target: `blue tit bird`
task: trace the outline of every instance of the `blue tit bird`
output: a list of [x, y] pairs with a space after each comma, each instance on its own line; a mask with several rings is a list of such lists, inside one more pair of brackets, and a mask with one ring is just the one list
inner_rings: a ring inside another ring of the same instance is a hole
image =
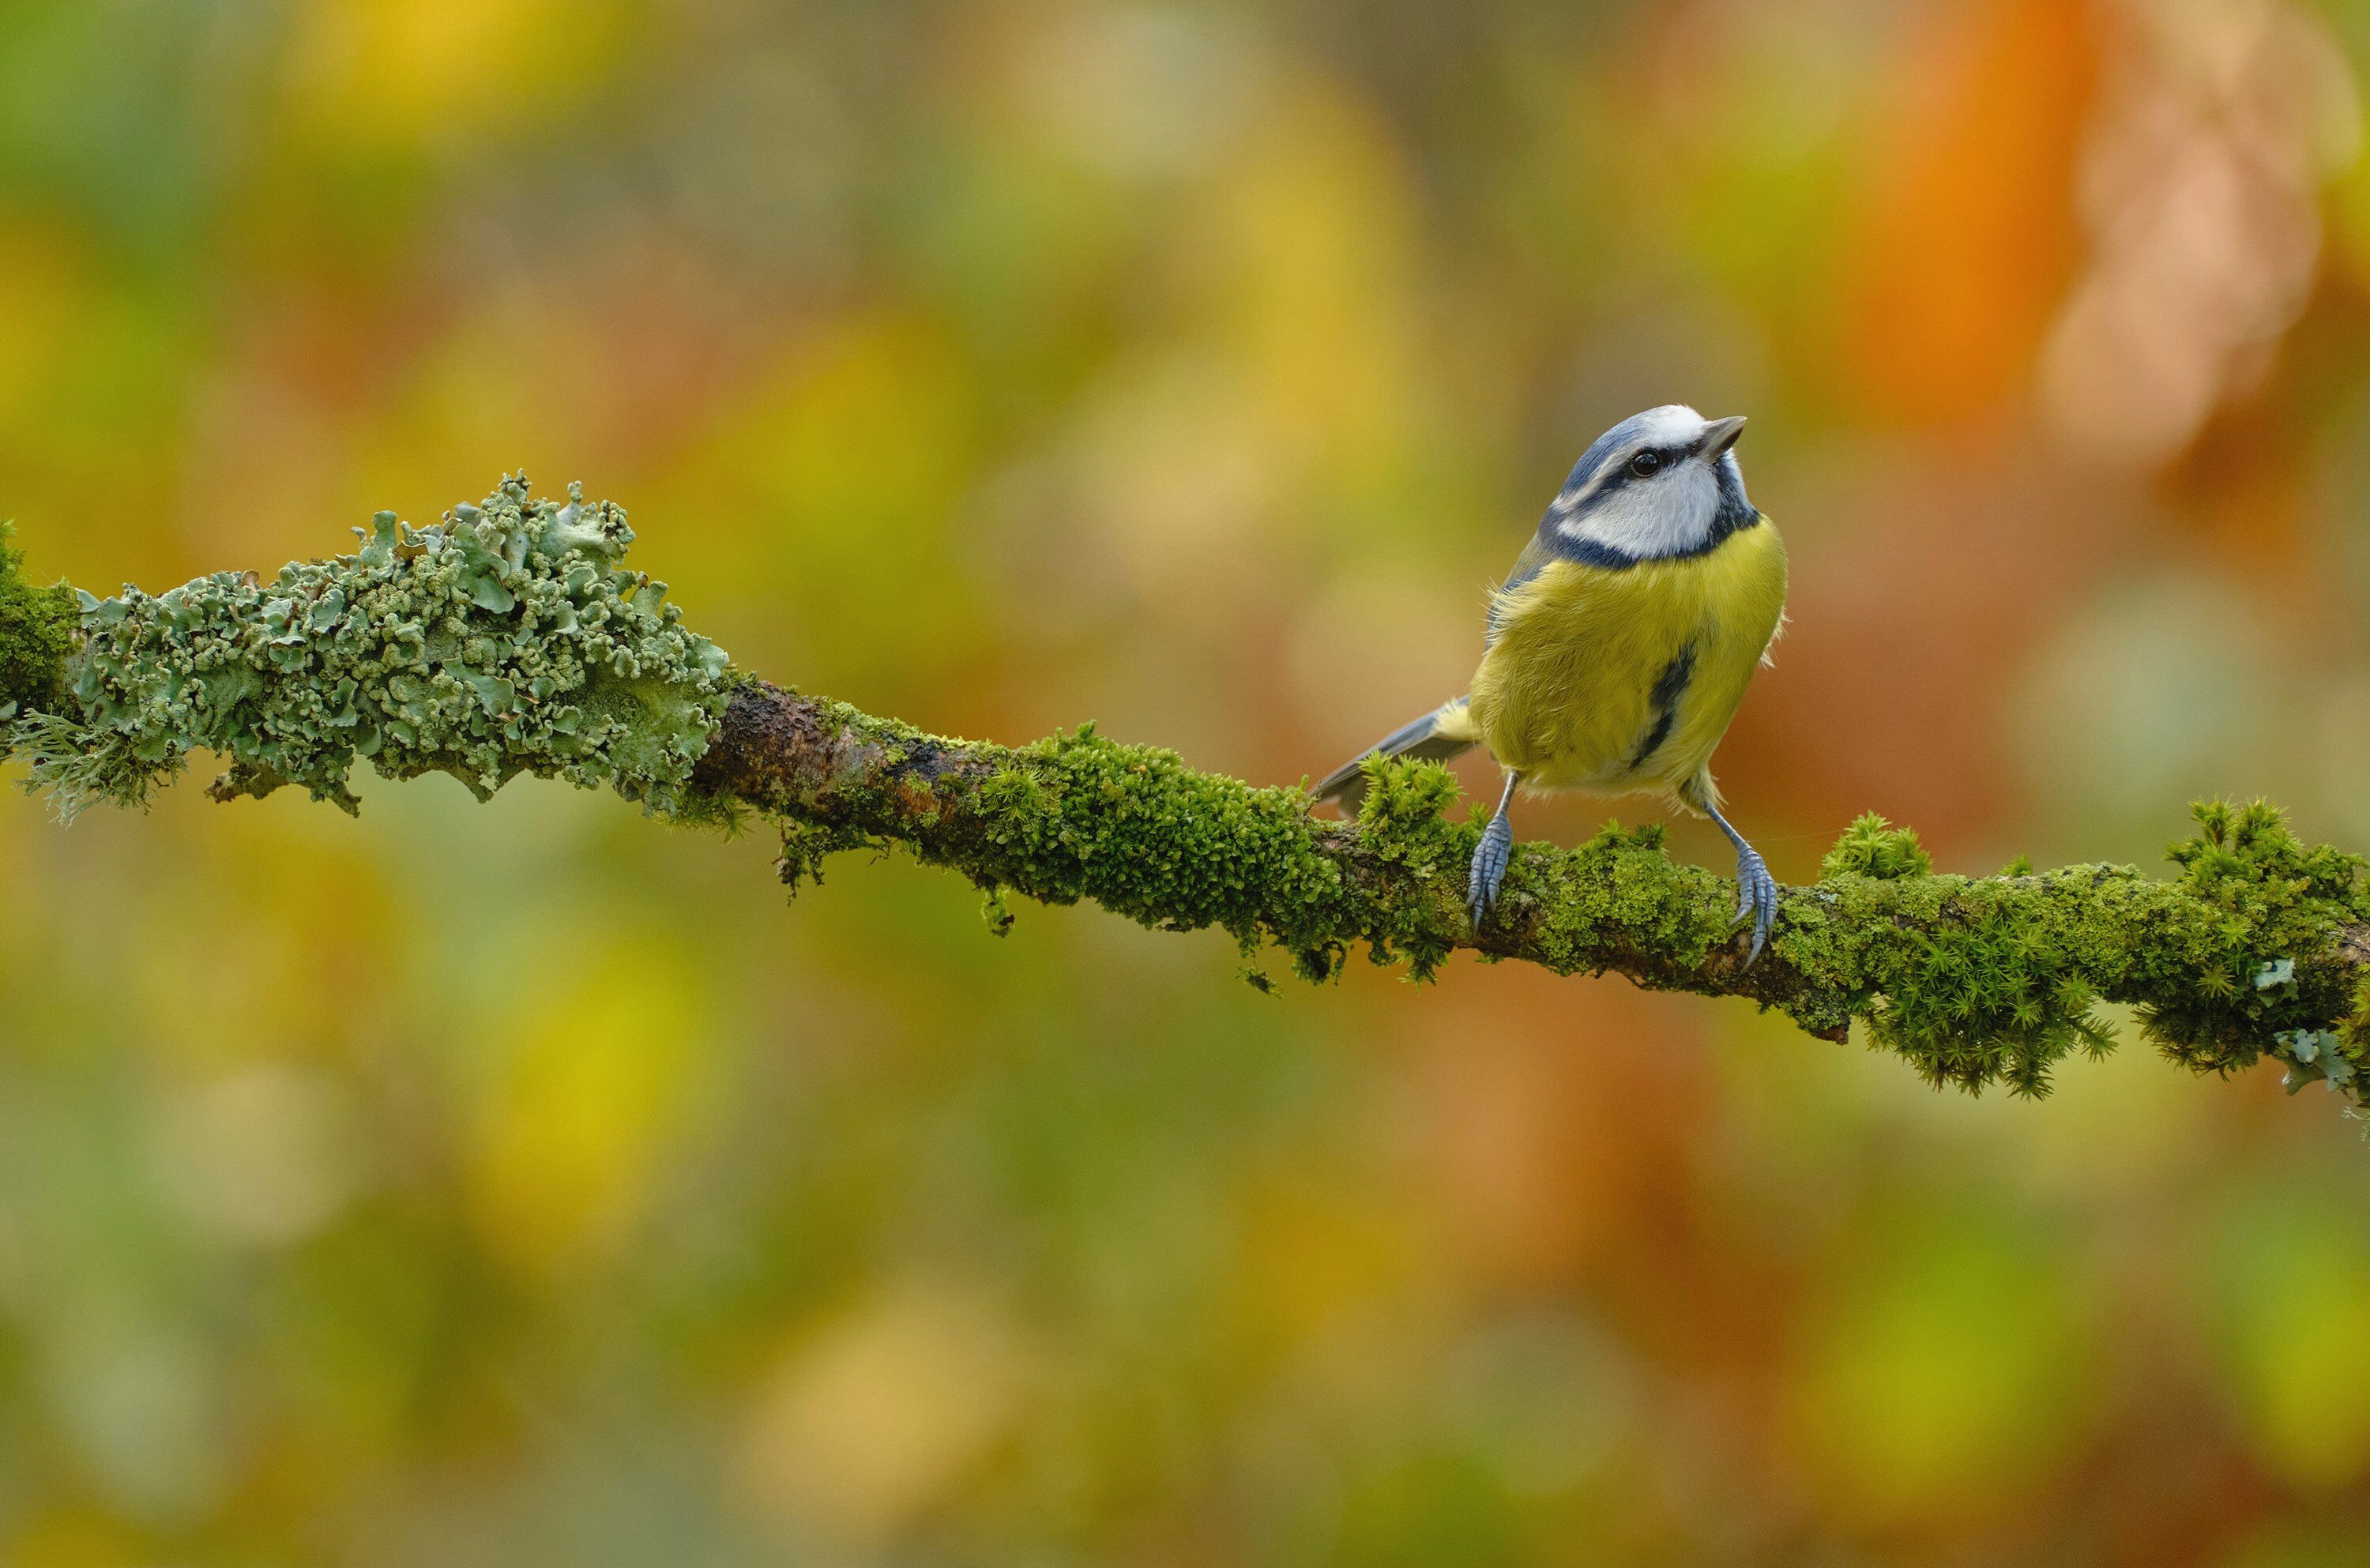
[[1504, 790], [1471, 862], [1467, 904], [1477, 930], [1496, 902], [1513, 848], [1510, 810], [1516, 790], [1649, 795], [1708, 817], [1736, 847], [1740, 918], [1754, 922], [1749, 964], [1762, 953], [1777, 910], [1778, 890], [1762, 857], [1726, 818], [1708, 763], [1781, 627], [1789, 570], [1778, 531], [1749, 501], [1734, 449], [1745, 419], [1706, 420], [1687, 406], [1651, 409], [1612, 427], [1585, 451], [1489, 605], [1486, 650], [1467, 692], [1390, 735], [1320, 782], [1316, 795], [1353, 809], [1365, 790], [1364, 760], [1373, 755], [1448, 760], [1478, 745], [1488, 749], [1504, 773]]

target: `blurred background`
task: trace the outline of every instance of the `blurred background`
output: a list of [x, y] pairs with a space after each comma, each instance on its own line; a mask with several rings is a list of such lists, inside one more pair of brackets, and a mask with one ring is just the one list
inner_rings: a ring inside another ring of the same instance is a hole
[[[103, 591], [334, 552], [379, 507], [424, 523], [515, 468], [627, 504], [649, 569], [745, 667], [944, 732], [1019, 742], [1081, 721], [1264, 783], [1317, 774], [1463, 682], [1484, 600], [1580, 448], [1614, 419], [1666, 399], [1754, 418], [1742, 458], [1794, 554], [1793, 625], [1720, 756], [1739, 821], [1796, 881], [1863, 809], [1917, 826], [1945, 870], [2108, 858], [2157, 866], [2197, 794], [2273, 795], [2309, 836], [2370, 850], [2370, 171], [2360, 159], [2370, 9], [2362, 0], [14, 0], [0, 8], [0, 495], [40, 572]], [[30, 800], [0, 802], [0, 1564], [2143, 1564], [2330, 1568], [2370, 1561], [2370, 1149], [2327, 1093], [2185, 1078], [2137, 1039], [2037, 1102], [1936, 1095], [1898, 1063], [1720, 1004], [1461, 962], [1428, 989], [1375, 971], [1260, 996], [1227, 942], [1030, 905], [1000, 942], [960, 879], [859, 855], [786, 909], [766, 844], [666, 830], [614, 800], [523, 782], [483, 810], [446, 780], [367, 788], [359, 823], [292, 798], [217, 809], [192, 789], [61, 832]], [[1573, 841], [1609, 809], [1582, 800], [1527, 813], [1524, 832]], [[1716, 836], [1681, 824], [1674, 849], [1726, 870]]]

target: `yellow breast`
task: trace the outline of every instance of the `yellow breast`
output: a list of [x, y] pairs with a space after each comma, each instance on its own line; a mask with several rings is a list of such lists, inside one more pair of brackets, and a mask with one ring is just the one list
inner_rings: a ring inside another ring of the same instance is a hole
[[1738, 532], [1704, 555], [1609, 570], [1559, 559], [1498, 601], [1499, 631], [1471, 686], [1471, 717], [1479, 738], [1505, 767], [1520, 771], [1535, 789], [1578, 788], [1611, 793], [1673, 790], [1706, 767], [1782, 618], [1787, 568], [1784, 546], [1766, 521]]

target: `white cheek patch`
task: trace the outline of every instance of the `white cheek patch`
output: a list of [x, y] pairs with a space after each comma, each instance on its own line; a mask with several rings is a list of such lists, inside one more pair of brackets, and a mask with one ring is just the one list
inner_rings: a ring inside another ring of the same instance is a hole
[[1646, 480], [1632, 479], [1592, 507], [1584, 518], [1567, 517], [1557, 524], [1557, 533], [1570, 542], [1594, 541], [1630, 557], [1651, 557], [1684, 554], [1700, 548], [1708, 537], [1720, 503], [1717, 478], [1708, 465], [1689, 460], [1674, 470]]

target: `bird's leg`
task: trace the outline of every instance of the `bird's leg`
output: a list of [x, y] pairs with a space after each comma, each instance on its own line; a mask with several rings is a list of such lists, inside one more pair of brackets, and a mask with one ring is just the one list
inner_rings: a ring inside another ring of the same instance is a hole
[[1762, 953], [1778, 906], [1778, 887], [1762, 857], [1706, 798], [1696, 801], [1737, 850], [1737, 878], [1741, 896], [1734, 918], [1753, 917], [1754, 933], [1747, 962], [1748, 968]]
[[1495, 904], [1510, 860], [1513, 840], [1510, 813], [1511, 802], [1521, 775], [1509, 770], [1500, 801], [1482, 836], [1472, 859], [1468, 886], [1468, 907], [1473, 927], [1478, 930]]

